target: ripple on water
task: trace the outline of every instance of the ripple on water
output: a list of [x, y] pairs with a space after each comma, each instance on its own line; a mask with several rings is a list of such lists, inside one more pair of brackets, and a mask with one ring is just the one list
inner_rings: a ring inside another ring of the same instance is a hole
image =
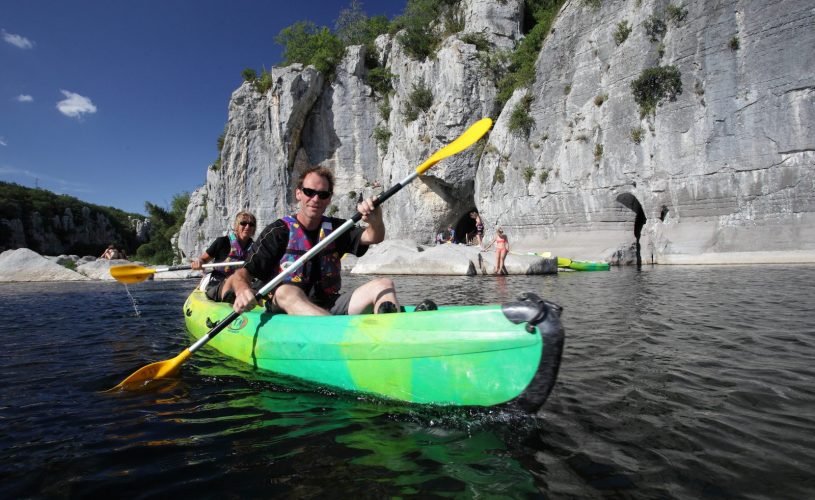
[[[432, 408], [404, 405], [313, 386], [253, 370], [206, 347], [187, 362], [179, 377], [146, 393], [99, 394], [142, 365], [174, 356], [190, 344], [180, 309], [194, 282], [150, 282], [129, 286], [137, 310], [121, 285], [114, 283], [0, 285], [0, 319], [4, 344], [0, 357], [1, 474], [3, 497], [121, 495], [122, 491], [143, 496], [212, 495], [226, 490], [236, 496], [422, 496], [679, 498], [724, 497], [809, 498], [815, 494], [810, 464], [815, 463], [815, 371], [811, 368], [815, 347], [812, 292], [815, 270], [810, 267], [771, 268], [756, 279], [757, 268], [677, 267], [540, 277], [397, 277], [397, 289], [406, 304], [429, 297], [442, 304], [504, 302], [530, 290], [563, 306], [567, 340], [558, 384], [543, 410], [535, 417], [501, 410]], [[368, 278], [348, 276], [348, 287]]]

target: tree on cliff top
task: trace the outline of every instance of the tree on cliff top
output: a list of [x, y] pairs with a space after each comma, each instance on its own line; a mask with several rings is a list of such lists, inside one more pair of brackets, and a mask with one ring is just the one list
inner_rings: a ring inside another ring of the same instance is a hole
[[149, 202], [145, 202], [145, 209], [148, 213], [151, 221], [150, 236], [150, 241], [140, 246], [137, 250], [135, 258], [152, 264], [164, 264], [169, 265], [173, 263], [177, 253], [172, 243], [173, 236], [178, 232], [184, 221], [187, 207], [189, 203], [190, 193], [184, 192], [174, 196], [171, 202], [170, 211]]

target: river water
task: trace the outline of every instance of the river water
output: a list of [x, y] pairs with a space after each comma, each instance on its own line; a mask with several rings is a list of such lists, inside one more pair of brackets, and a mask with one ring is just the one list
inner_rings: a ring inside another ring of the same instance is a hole
[[[442, 304], [495, 303], [529, 290], [564, 306], [566, 345], [558, 383], [542, 411], [535, 417], [489, 410], [455, 410], [402, 405], [291, 383], [231, 361], [207, 346], [186, 363], [179, 378], [149, 393], [109, 395], [101, 392], [144, 364], [173, 357], [192, 342], [184, 328], [181, 306], [194, 281], [150, 282], [130, 286], [136, 309], [122, 284], [108, 283], [1, 284], [0, 289], [0, 492], [2, 498], [110, 495], [132, 497], [360, 497], [425, 496], [472, 498], [814, 498], [815, 489], [815, 266], [727, 266], [695, 267], [614, 268], [608, 272], [562, 273], [557, 276], [464, 277], [396, 277], [402, 301], [413, 304], [428, 296]], [[364, 278], [349, 276], [344, 285], [351, 286]]]

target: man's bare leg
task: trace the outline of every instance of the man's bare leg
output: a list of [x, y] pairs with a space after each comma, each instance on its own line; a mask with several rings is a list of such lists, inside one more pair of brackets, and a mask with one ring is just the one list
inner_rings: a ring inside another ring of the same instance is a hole
[[328, 311], [316, 305], [310, 301], [301, 288], [294, 285], [286, 284], [282, 284], [275, 290], [273, 299], [274, 303], [288, 314], [292, 315], [313, 316], [320, 316], [331, 315]]
[[388, 278], [380, 278], [371, 281], [361, 286], [354, 291], [350, 300], [349, 305], [348, 314], [361, 314], [368, 306], [373, 305], [374, 312], [378, 311], [379, 305], [384, 302], [392, 302], [399, 310], [399, 304], [396, 295], [394, 282]]

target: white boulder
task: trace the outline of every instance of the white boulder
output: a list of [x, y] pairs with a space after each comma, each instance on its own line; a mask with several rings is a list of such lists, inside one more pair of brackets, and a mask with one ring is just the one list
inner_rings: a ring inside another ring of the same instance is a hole
[[38, 254], [26, 247], [13, 250], [8, 250], [0, 254], [0, 282], [31, 282], [54, 281], [84, 281], [88, 278]]

